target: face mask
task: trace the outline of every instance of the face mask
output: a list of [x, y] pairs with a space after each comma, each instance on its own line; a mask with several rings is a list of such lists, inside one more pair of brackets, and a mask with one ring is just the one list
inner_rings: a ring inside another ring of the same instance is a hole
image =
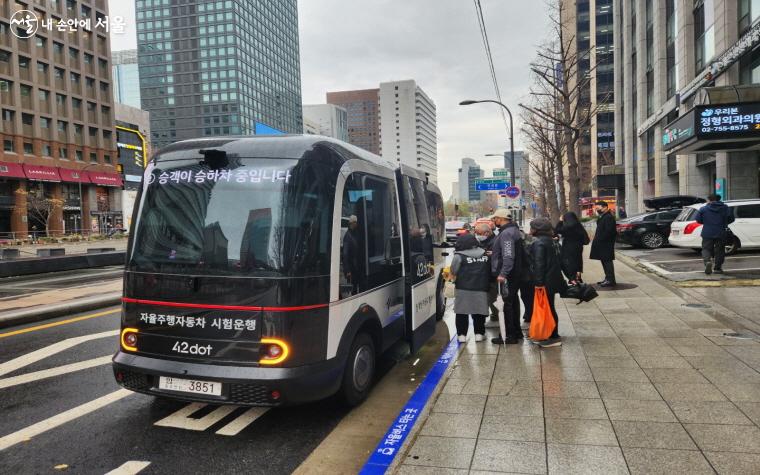
[[482, 242], [486, 240], [486, 236], [482, 235], [476, 235], [476, 239], [480, 242]]
[[422, 238], [425, 238], [427, 235], [426, 231], [422, 231], [420, 234]]

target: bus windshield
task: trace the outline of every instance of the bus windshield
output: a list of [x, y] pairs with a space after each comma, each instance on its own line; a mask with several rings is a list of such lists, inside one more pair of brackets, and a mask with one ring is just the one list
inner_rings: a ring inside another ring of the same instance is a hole
[[333, 202], [336, 177], [328, 176], [330, 167], [321, 166], [313, 160], [258, 159], [238, 159], [224, 168], [213, 169], [196, 160], [182, 160], [158, 163], [146, 171], [147, 186], [143, 189], [135, 230], [135, 238], [127, 269], [134, 271], [263, 277], [292, 276], [299, 277], [329, 274]]

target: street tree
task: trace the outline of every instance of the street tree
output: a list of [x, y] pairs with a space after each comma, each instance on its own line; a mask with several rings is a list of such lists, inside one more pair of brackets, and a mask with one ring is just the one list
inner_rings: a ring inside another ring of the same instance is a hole
[[45, 236], [49, 237], [51, 231], [50, 227], [52, 217], [55, 211], [62, 208], [64, 204], [64, 200], [46, 195], [41, 188], [37, 188], [28, 191], [19, 189], [15, 192], [26, 196], [27, 206], [27, 210], [30, 217], [39, 222], [44, 223], [45, 229]]

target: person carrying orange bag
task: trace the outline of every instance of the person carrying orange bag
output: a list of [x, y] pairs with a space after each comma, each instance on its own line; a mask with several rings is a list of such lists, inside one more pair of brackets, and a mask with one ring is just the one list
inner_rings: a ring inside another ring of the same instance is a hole
[[530, 248], [530, 255], [535, 287], [533, 312], [530, 325], [529, 336], [533, 342], [544, 348], [561, 346], [562, 342], [558, 332], [558, 317], [554, 303], [556, 295], [565, 291], [567, 286], [561, 271], [561, 263], [554, 235], [554, 231], [549, 220], [544, 218], [538, 218], [531, 221], [530, 226], [530, 233], [535, 238]]

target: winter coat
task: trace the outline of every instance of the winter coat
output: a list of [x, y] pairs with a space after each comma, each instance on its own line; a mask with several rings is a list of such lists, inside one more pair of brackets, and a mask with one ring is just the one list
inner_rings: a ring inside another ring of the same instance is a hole
[[501, 227], [499, 233], [494, 240], [492, 246], [491, 267], [492, 275], [505, 277], [509, 280], [518, 281], [524, 281], [528, 276], [527, 268], [528, 264], [525, 260], [525, 253], [523, 247], [523, 239], [522, 233], [517, 225], [512, 223]]
[[611, 261], [615, 259], [615, 243], [617, 234], [616, 232], [615, 219], [610, 211], [601, 214], [597, 221], [597, 227], [593, 241], [591, 245], [590, 258], [596, 260], [607, 261]]
[[[488, 302], [488, 292], [486, 286], [483, 291], [477, 290], [469, 290], [463, 289], [458, 286], [455, 291], [454, 311], [458, 314], [489, 315]], [[450, 268], [452, 275], [457, 276], [465, 262], [466, 258], [480, 259], [485, 255], [485, 251], [480, 248], [474, 248], [461, 251], [457, 251], [452, 260]]]
[[699, 209], [696, 215], [696, 221], [703, 225], [701, 237], [708, 239], [725, 238], [727, 226], [735, 220], [731, 209], [723, 202], [717, 201], [715, 202], [710, 202]]
[[532, 265], [534, 284], [540, 287], [545, 287], [549, 293], [560, 293], [565, 291], [567, 287], [565, 280], [562, 275], [559, 252], [553, 239], [548, 236], [541, 235], [536, 237], [532, 244], [530, 253]]
[[588, 235], [582, 224], [578, 223], [574, 225], [566, 227], [561, 220], [555, 228], [555, 233], [562, 237], [560, 256], [562, 270], [568, 279], [575, 279], [577, 273], [583, 272], [583, 246], [588, 244]]

